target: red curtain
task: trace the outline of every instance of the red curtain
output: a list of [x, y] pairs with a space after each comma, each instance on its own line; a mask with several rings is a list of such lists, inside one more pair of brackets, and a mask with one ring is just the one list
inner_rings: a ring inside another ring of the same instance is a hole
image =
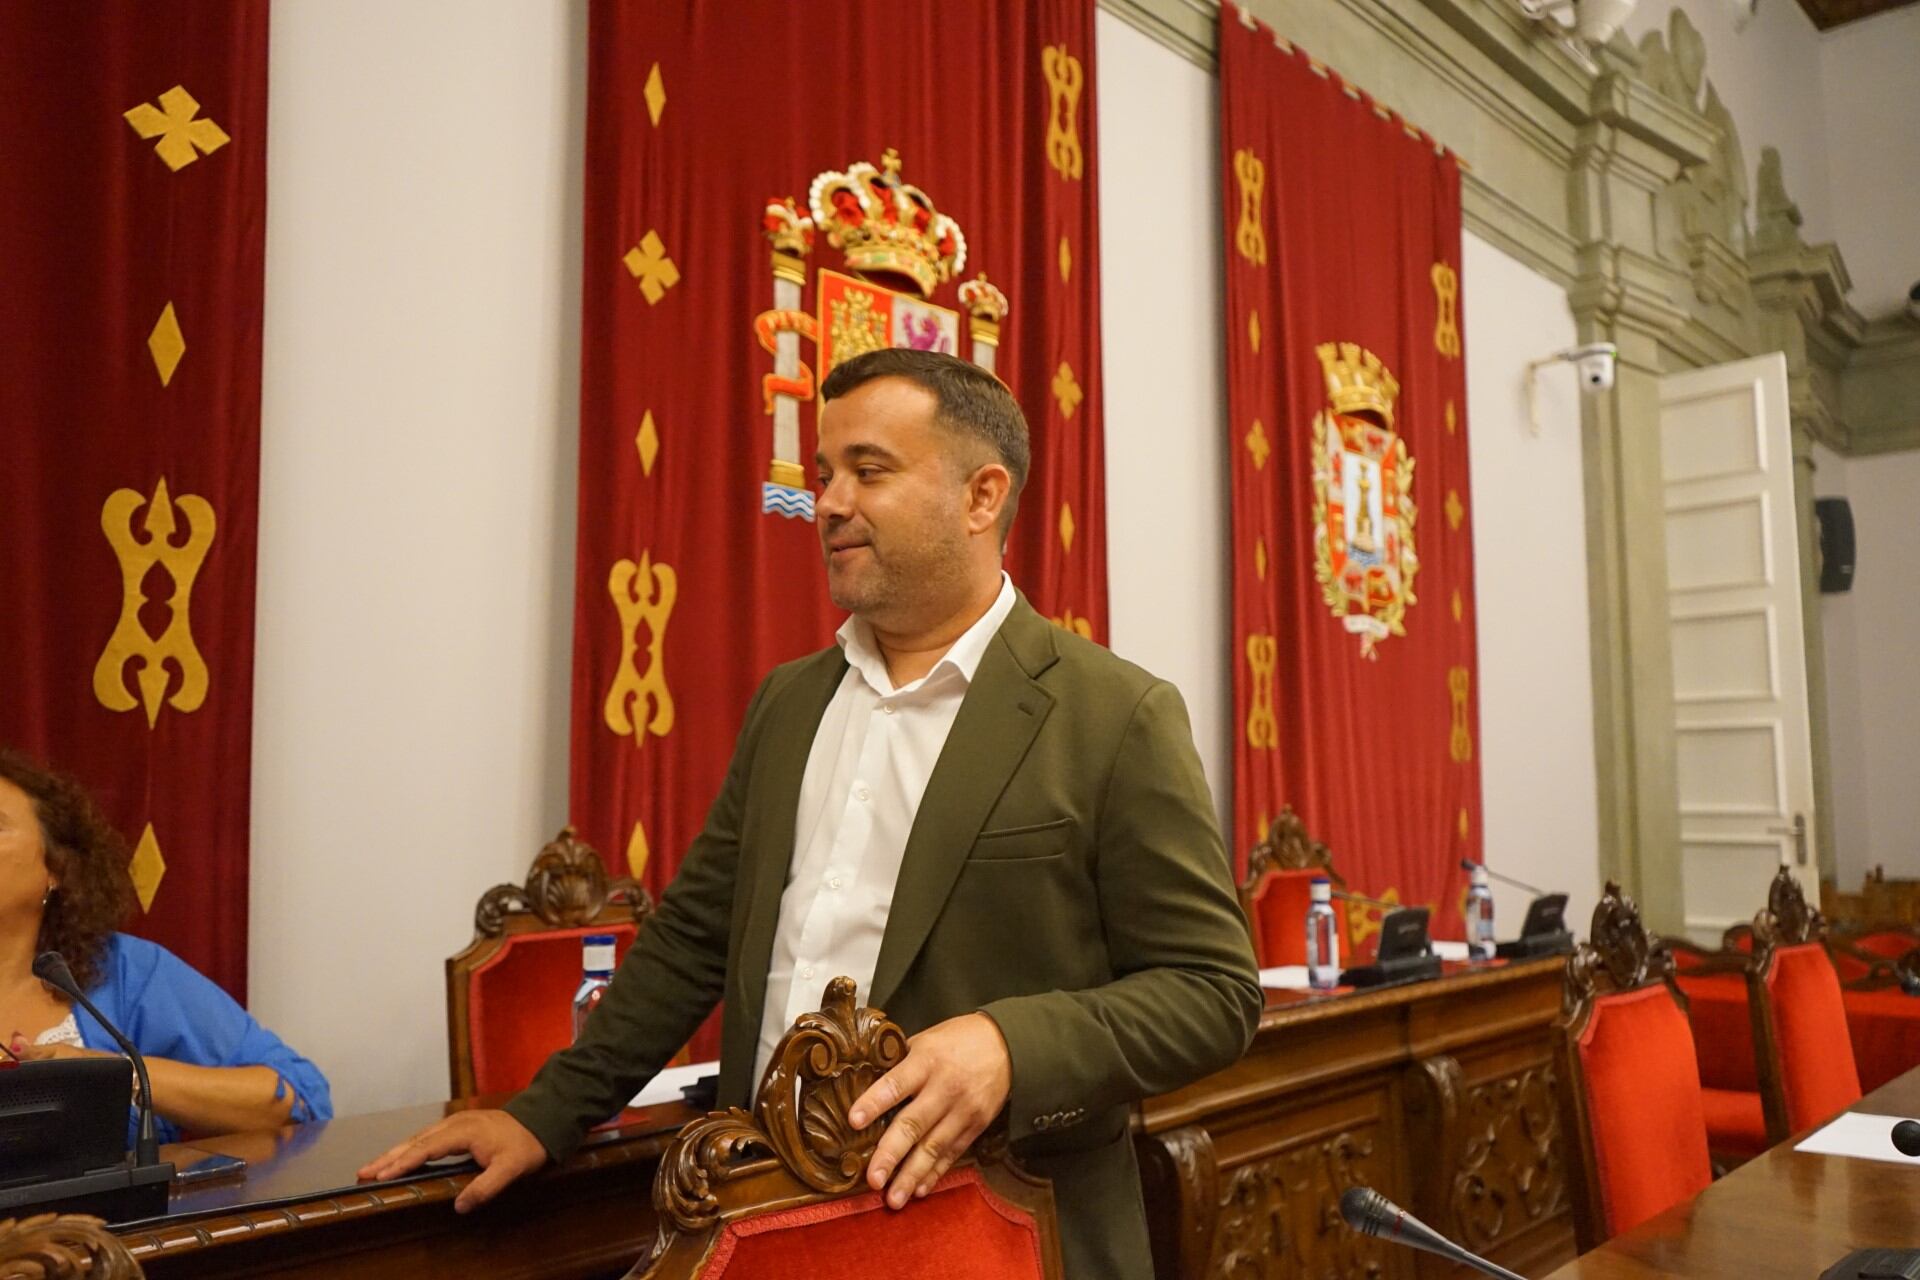
[[48, 4], [13, 14], [0, 50], [9, 114], [0, 187], [0, 412], [7, 464], [0, 471], [0, 739], [51, 760], [88, 783], [129, 840], [142, 907], [131, 929], [163, 942], [244, 1001], [246, 980], [249, 790], [263, 275], [268, 8], [265, 0], [176, 0], [168, 5]]
[[[629, 866], [656, 895], [667, 885], [717, 790], [748, 698], [770, 667], [829, 643], [840, 618], [828, 600], [811, 512], [816, 388], [827, 352], [878, 343], [933, 343], [980, 361], [1003, 296], [994, 367], [1019, 398], [1033, 430], [1034, 468], [1012, 535], [1007, 568], [1037, 607], [1063, 625], [1104, 641], [1106, 616], [1092, 0], [1006, 0], [957, 5], [596, 2], [591, 10], [579, 515], [570, 801], [575, 824], [617, 871]], [[852, 234], [809, 225], [816, 185], [828, 220], [904, 217], [924, 228], [926, 285], [877, 275]]]
[[[1460, 292], [1461, 227], [1458, 162], [1426, 136], [1262, 25], [1249, 27], [1236, 6], [1223, 6], [1220, 27], [1232, 495], [1236, 845], [1247, 850], [1284, 803], [1294, 808], [1357, 893], [1434, 908], [1435, 936], [1459, 936], [1465, 876], [1458, 863], [1481, 852], [1473, 570]], [[1381, 913], [1354, 911], [1354, 938], [1365, 950]]]

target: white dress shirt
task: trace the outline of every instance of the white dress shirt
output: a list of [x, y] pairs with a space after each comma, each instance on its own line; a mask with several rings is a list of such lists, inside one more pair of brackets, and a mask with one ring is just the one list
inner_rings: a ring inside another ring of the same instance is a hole
[[906, 844], [923, 795], [962, 702], [988, 645], [1015, 605], [1015, 591], [1004, 571], [1000, 592], [986, 613], [964, 632], [925, 676], [896, 689], [868, 625], [850, 617], [835, 636], [850, 664], [816, 731], [803, 777], [796, 816], [795, 844], [771, 953], [753, 1080], [756, 1091], [776, 1043], [800, 1014], [818, 1009], [826, 984], [839, 974], [854, 978], [860, 1002], [868, 996]]

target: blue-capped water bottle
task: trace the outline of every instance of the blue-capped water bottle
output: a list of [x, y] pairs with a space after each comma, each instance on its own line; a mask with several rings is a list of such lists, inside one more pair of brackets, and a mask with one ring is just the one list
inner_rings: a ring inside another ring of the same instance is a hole
[[1470, 883], [1466, 903], [1466, 922], [1469, 959], [1477, 964], [1492, 960], [1496, 953], [1494, 905], [1485, 865], [1475, 864], [1470, 873]]
[[573, 1039], [578, 1042], [591, 1011], [596, 1007], [610, 983], [615, 963], [616, 937], [610, 934], [594, 934], [583, 937], [583, 976], [573, 998], [572, 1015]]
[[1310, 884], [1310, 904], [1306, 919], [1306, 944], [1309, 985], [1316, 990], [1330, 990], [1338, 985], [1340, 970], [1339, 946], [1335, 915], [1331, 903], [1331, 883], [1327, 877], [1314, 877]]

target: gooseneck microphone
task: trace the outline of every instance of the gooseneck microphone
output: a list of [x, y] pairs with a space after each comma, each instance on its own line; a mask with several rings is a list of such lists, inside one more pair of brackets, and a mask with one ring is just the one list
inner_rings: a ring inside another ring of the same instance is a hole
[[1348, 1226], [1363, 1235], [1387, 1239], [1440, 1256], [1499, 1280], [1523, 1280], [1518, 1275], [1484, 1259], [1451, 1242], [1370, 1188], [1357, 1186], [1344, 1191], [1340, 1200], [1340, 1211]]
[[1397, 910], [1407, 904], [1400, 904], [1370, 897], [1344, 889], [1336, 888], [1330, 891], [1331, 897], [1343, 901], [1354, 902], [1388, 911]]
[[39, 953], [31, 965], [36, 978], [56, 988], [91, 1014], [105, 1029], [131, 1061], [138, 1076], [140, 1099], [140, 1113], [136, 1157], [136, 1166], [147, 1167], [158, 1164], [158, 1147], [148, 1068], [141, 1052], [87, 997], [74, 979], [64, 958], [56, 950]]
[[1469, 858], [1462, 857], [1459, 864], [1461, 869], [1470, 872], [1477, 869], [1482, 870], [1491, 878], [1527, 892], [1537, 898], [1548, 896], [1546, 891], [1512, 877], [1493, 870], [1482, 863], [1478, 863]]
[[1891, 1140], [1894, 1146], [1901, 1154], [1911, 1157], [1920, 1157], [1920, 1123], [1910, 1119], [1900, 1121], [1893, 1126], [1891, 1133]]

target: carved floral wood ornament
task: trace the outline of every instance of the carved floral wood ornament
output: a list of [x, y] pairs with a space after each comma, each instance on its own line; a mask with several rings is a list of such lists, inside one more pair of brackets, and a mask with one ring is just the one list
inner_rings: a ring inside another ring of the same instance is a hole
[[721, 1214], [718, 1187], [776, 1164], [813, 1191], [836, 1195], [856, 1187], [885, 1127], [878, 1121], [856, 1130], [847, 1116], [855, 1099], [907, 1055], [906, 1034], [880, 1010], [856, 1006], [854, 980], [838, 976], [827, 987], [820, 1011], [801, 1016], [779, 1046], [762, 1080], [753, 1116], [737, 1107], [709, 1115], [684, 1129], [661, 1167], [654, 1191], [655, 1208], [662, 1215], [662, 1244], [674, 1228], [697, 1231], [713, 1224]]
[[610, 877], [600, 856], [568, 826], [544, 847], [533, 862], [524, 886], [500, 885], [487, 891], [476, 906], [475, 931], [482, 937], [501, 937], [509, 912], [531, 912], [550, 927], [567, 928], [590, 924], [610, 902], [627, 904], [637, 925], [654, 911], [650, 894], [632, 877]]
[[0, 1220], [0, 1280], [131, 1280], [145, 1274], [119, 1239], [108, 1231], [102, 1219], [87, 1216], [44, 1214], [20, 1219]]

